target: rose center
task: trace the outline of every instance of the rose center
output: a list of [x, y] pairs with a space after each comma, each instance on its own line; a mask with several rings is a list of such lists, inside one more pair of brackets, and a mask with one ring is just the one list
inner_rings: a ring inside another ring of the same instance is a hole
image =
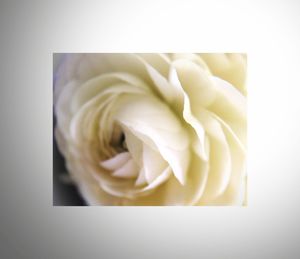
[[122, 129], [119, 125], [115, 125], [115, 126], [112, 133], [110, 141], [111, 148], [112, 147], [119, 153], [123, 152], [128, 151], [126, 141], [125, 135]]

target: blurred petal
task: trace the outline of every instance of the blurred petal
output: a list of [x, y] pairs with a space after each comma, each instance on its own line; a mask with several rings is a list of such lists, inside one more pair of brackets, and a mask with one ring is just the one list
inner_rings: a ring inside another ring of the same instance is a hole
[[133, 134], [132, 134], [130, 130], [125, 127], [123, 127], [123, 131], [125, 135], [126, 144], [129, 152], [136, 163], [140, 167], [142, 167], [142, 158], [143, 144], [139, 138], [138, 138]]
[[160, 173], [162, 174], [160, 174], [154, 179], [153, 180], [150, 184], [145, 187], [142, 191], [145, 191], [153, 189], [157, 187], [167, 180], [168, 180], [172, 172], [170, 167], [168, 166], [165, 170]]
[[158, 152], [154, 150], [150, 147], [145, 144], [143, 146], [143, 166], [145, 174], [146, 179], [149, 184], [163, 172], [168, 166], [167, 162], [166, 162]]
[[205, 133], [204, 129], [199, 120], [196, 119], [191, 110], [191, 105], [189, 97], [185, 92], [180, 82], [175, 68], [170, 69], [170, 80], [174, 86], [178, 89], [183, 97], [183, 117], [187, 123], [188, 123], [195, 132], [197, 136], [198, 137], [193, 137], [193, 148], [196, 153], [202, 158], [200, 159], [206, 160], [208, 159], [208, 155], [205, 150]]
[[214, 83], [208, 73], [199, 66], [188, 60], [180, 59], [173, 62], [172, 64], [176, 70], [178, 78], [181, 86], [184, 91], [188, 96], [191, 103], [191, 107], [198, 106], [205, 107], [210, 105], [215, 99], [216, 94], [215, 90]]
[[173, 53], [172, 56], [172, 60], [176, 60], [179, 59], [191, 61], [196, 64], [200, 66], [200, 67], [206, 71], [210, 71], [206, 63], [199, 55], [192, 53]]
[[164, 54], [156, 53], [140, 53], [135, 55], [141, 58], [141, 61], [151, 67], [164, 77], [167, 78], [169, 71], [169, 65], [170, 61], [168, 57]]
[[108, 170], [114, 171], [121, 167], [131, 159], [130, 153], [128, 152], [122, 152], [111, 158], [104, 161], [101, 161], [100, 164], [103, 167]]
[[232, 84], [244, 94], [246, 94], [246, 88], [245, 84], [246, 78], [246, 71], [247, 61], [245, 55], [240, 54], [236, 53], [227, 53], [229, 54], [217, 53], [219, 54], [212, 53], [199, 54], [205, 61], [213, 74], [229, 82]]
[[144, 168], [141, 168], [137, 179], [135, 183], [135, 186], [140, 186], [146, 184], [147, 182], [145, 174], [145, 172]]
[[112, 175], [115, 176], [123, 178], [135, 178], [138, 174], [138, 168], [136, 164], [133, 159], [129, 159], [123, 166], [114, 171]]
[[245, 161], [246, 159], [245, 154], [242, 150], [239, 144], [229, 131], [224, 128], [224, 133], [226, 137], [228, 144], [230, 148], [231, 164], [231, 175], [230, 180], [226, 188], [223, 193], [214, 199], [209, 201], [204, 199], [199, 201], [199, 205], [239, 205], [239, 206], [243, 205], [245, 200], [246, 184], [246, 170]]
[[211, 104], [208, 108], [211, 112], [215, 114], [220, 120], [220, 122], [225, 122], [233, 131], [239, 139], [244, 146], [246, 142], [246, 98], [237, 90], [233, 86], [227, 82], [214, 76], [214, 79], [217, 93], [215, 102]]
[[[178, 120], [172, 112], [166, 105], [155, 98], [149, 97], [142, 97], [140, 98], [123, 98], [123, 102], [120, 109], [117, 110], [116, 115], [116, 120], [130, 129], [132, 133], [141, 138], [144, 136], [152, 141], [162, 156], [170, 165], [177, 179], [183, 184], [184, 184], [189, 162], [189, 152], [188, 148], [189, 142], [188, 136]], [[164, 118], [164, 125], [157, 125], [155, 118]]]
[[77, 86], [77, 83], [74, 81], [72, 81], [65, 85], [65, 86], [61, 91], [61, 92], [56, 101], [55, 108], [55, 112], [57, 120], [57, 123], [58, 127], [64, 131], [64, 129], [68, 129], [72, 115], [69, 104]]
[[163, 192], [161, 199], [161, 203], [164, 205], [193, 205], [197, 203], [201, 197], [205, 188], [209, 171], [208, 163], [198, 158], [200, 157], [196, 153], [192, 152], [191, 157], [191, 162], [189, 166], [189, 174], [187, 175], [186, 184], [184, 185], [180, 185], [173, 176], [167, 181], [163, 187], [163, 190], [157, 190]]
[[224, 192], [227, 187], [231, 177], [231, 173], [232, 169], [230, 149], [226, 138], [220, 123], [207, 112], [204, 109], [202, 112], [197, 114], [197, 116], [204, 126], [208, 135], [210, 144], [210, 157], [209, 162], [210, 166], [210, 170], [208, 179], [204, 194], [202, 200], [209, 201], [215, 198]]
[[128, 87], [124, 88], [119, 90], [126, 92], [126, 88], [129, 89], [130, 86], [132, 89], [131, 91], [143, 89], [147, 92], [148, 88], [146, 84], [141, 80], [139, 78], [129, 74], [123, 73], [110, 73], [95, 77], [87, 81], [78, 88], [73, 97], [71, 103], [72, 111], [75, 112], [85, 103], [92, 99], [97, 95], [102, 93], [106, 90], [111, 88], [116, 85], [123, 85]]

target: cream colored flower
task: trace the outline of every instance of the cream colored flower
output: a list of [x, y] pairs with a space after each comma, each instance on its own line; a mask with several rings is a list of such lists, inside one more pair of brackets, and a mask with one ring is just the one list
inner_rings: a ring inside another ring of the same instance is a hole
[[88, 204], [93, 205], [241, 205], [245, 203], [246, 109], [245, 85], [246, 65], [246, 56], [241, 54], [179, 54], [70, 54], [64, 55], [55, 74], [54, 87], [54, 105], [57, 122], [55, 136], [61, 152], [65, 158], [68, 171]]

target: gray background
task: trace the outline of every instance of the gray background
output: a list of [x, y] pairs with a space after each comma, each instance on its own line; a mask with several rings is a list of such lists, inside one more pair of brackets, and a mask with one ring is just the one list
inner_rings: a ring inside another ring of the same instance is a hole
[[[300, 5], [298, 1], [175, 1], [77, 1], [0, 1], [1, 46], [0, 51], [1, 78], [0, 97], [0, 149], [0, 178], [0, 250], [1, 258], [215, 258], [300, 258], [299, 240], [300, 162], [300, 124], [299, 120], [300, 106], [299, 96], [300, 40]], [[240, 51], [248, 53], [249, 63], [248, 144], [249, 204], [247, 208], [233, 207], [142, 207], [52, 207], [52, 52], [139, 52], [169, 52]]]

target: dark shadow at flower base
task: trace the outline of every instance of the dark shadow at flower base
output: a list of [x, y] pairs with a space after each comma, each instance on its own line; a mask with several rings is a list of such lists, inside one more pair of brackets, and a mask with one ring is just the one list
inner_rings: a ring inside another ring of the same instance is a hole
[[[63, 157], [60, 153], [58, 149], [56, 141], [53, 134], [53, 206], [85, 206], [87, 205], [80, 195], [77, 189], [73, 184], [69, 183], [63, 179], [67, 179], [68, 174], [65, 165], [65, 161]], [[55, 126], [55, 118], [53, 118], [54, 124]]]

